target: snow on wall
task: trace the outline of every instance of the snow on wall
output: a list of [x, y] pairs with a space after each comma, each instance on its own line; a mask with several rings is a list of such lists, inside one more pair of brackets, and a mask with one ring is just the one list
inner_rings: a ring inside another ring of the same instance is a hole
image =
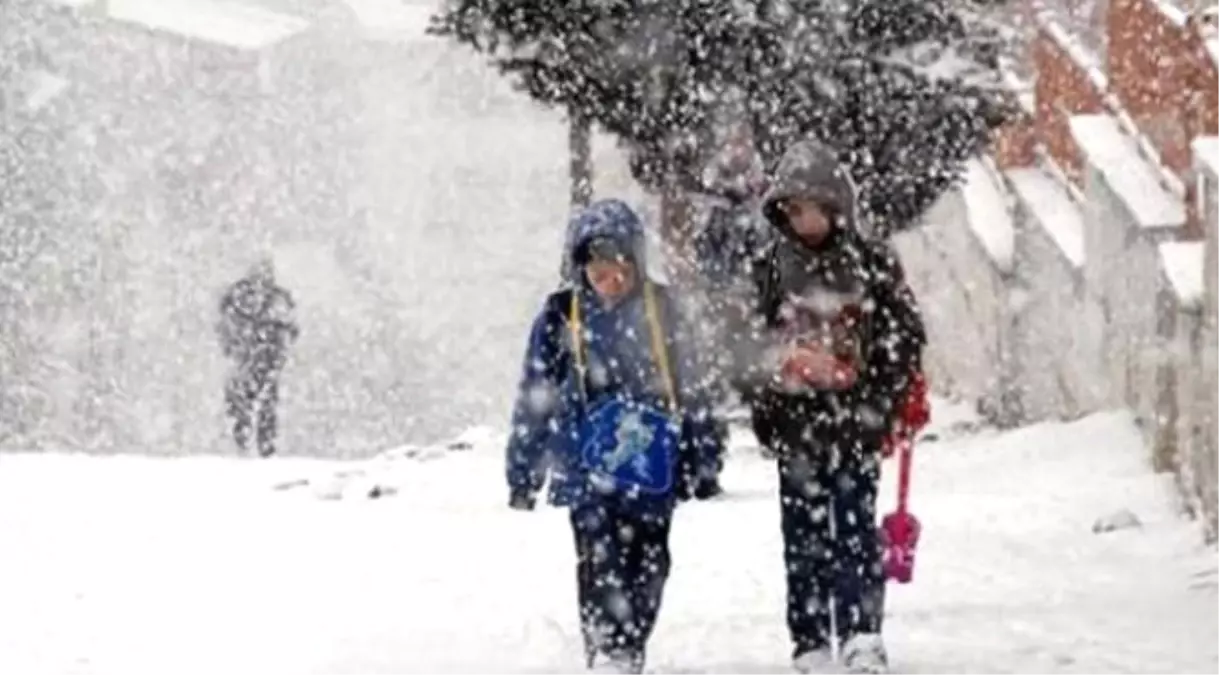
[[[1008, 421], [1073, 417], [1106, 408], [1128, 407], [1140, 422], [1152, 465], [1173, 473], [1183, 506], [1204, 517], [1204, 533], [1211, 542], [1219, 537], [1218, 479], [1219, 463], [1215, 437], [1216, 351], [1214, 268], [1202, 274], [1202, 250], [1215, 258], [1219, 237], [1216, 231], [1217, 177], [1203, 155], [1209, 143], [1199, 140], [1195, 145], [1200, 205], [1208, 226], [1205, 242], [1173, 242], [1184, 220], [1172, 221], [1183, 209], [1180, 201], [1132, 207], [1132, 202], [1165, 196], [1147, 167], [1132, 166], [1140, 158], [1108, 151], [1088, 153], [1084, 189], [1076, 198], [1049, 169], [1034, 167], [1005, 171], [1006, 187], [1014, 197], [1014, 258], [1008, 275], [983, 246], [961, 190], [951, 192], [929, 213], [926, 225], [894, 239], [927, 319], [929, 339], [927, 366], [934, 388], [980, 405], [1007, 404]], [[1202, 313], [1183, 302], [1201, 294]]]
[[1177, 2], [1170, 0], [1151, 0], [1152, 4], [1156, 6], [1163, 15], [1176, 25], [1180, 27], [1185, 27], [1189, 20], [1190, 12]]
[[1216, 231], [1219, 226], [1219, 137], [1209, 136], [1196, 139], [1193, 144], [1196, 177], [1196, 212], [1202, 220], [1204, 237], [1207, 243], [1204, 253], [1204, 290], [1207, 300], [1203, 303], [1210, 316], [1208, 323], [1213, 327], [1215, 317], [1216, 299], [1219, 295], [1219, 235]]
[[1201, 312], [1196, 331], [1192, 333], [1188, 362], [1182, 370], [1188, 378], [1179, 389], [1178, 409], [1182, 411], [1180, 432], [1182, 465], [1190, 468], [1197, 508], [1206, 518], [1210, 540], [1219, 538], [1219, 428], [1215, 414], [1219, 407], [1219, 331], [1216, 326], [1219, 309], [1219, 138], [1211, 136], [1197, 139], [1193, 142], [1194, 162], [1197, 178], [1197, 212], [1203, 220], [1204, 243]]
[[[1016, 199], [1012, 263], [991, 256], [982, 236], [996, 219], [994, 212], [966, 207], [980, 196], [961, 194], [979, 187], [969, 183], [945, 197], [931, 212], [924, 227], [897, 241], [929, 321], [929, 361], [942, 389], [988, 405], [1002, 401], [1029, 419], [1070, 418], [1104, 407], [1129, 405], [1147, 418], [1153, 417], [1157, 394], [1157, 301], [1160, 290], [1158, 246], [1135, 235], [1144, 231], [1095, 165], [1089, 167], [1088, 207], [1075, 203], [1063, 185], [1050, 173], [1034, 167], [1006, 171], [1003, 189]], [[990, 193], [999, 188], [987, 186], [983, 202], [1004, 204]]]
[[1184, 204], [1160, 185], [1157, 169], [1140, 155], [1136, 141], [1121, 130], [1117, 120], [1109, 114], [1072, 115], [1069, 123], [1073, 137], [1087, 160], [1100, 172], [1141, 228], [1179, 228], [1185, 219]]
[[928, 363], [936, 389], [966, 398], [998, 423], [1013, 423], [1026, 414], [1021, 412], [1027, 398], [1035, 418], [1063, 417], [1063, 409], [1082, 407], [1070, 401], [1086, 398], [1083, 375], [1065, 372], [1074, 367], [1068, 355], [1079, 342], [1077, 323], [1061, 319], [1076, 314], [1074, 295], [1078, 273], [1045, 234], [1035, 241], [1042, 245], [1030, 256], [1030, 237], [1003, 176], [993, 172], [982, 160], [971, 163], [966, 183], [946, 195], [929, 213], [924, 227], [898, 237], [896, 243], [905, 260], [928, 323]]
[[1006, 175], [1014, 192], [1020, 199], [1071, 266], [1079, 270], [1084, 264], [1084, 226], [1079, 207], [1072, 199], [1062, 183], [1039, 169], [1030, 167], [1009, 170]]
[[1062, 183], [1048, 173], [1035, 168], [1009, 170], [1006, 176], [1019, 204], [1021, 232], [1017, 265], [1019, 285], [1027, 294], [1025, 301], [1014, 309], [1013, 326], [1020, 398], [1024, 414], [1032, 419], [1072, 417], [1094, 408], [1100, 396], [1100, 335], [1096, 327], [1103, 320], [1088, 300], [1083, 282], [1082, 225], [1079, 206], [1072, 201]]
[[1001, 188], [982, 160], [976, 159], [969, 162], [961, 194], [965, 202], [971, 229], [996, 265], [1005, 272], [1011, 272], [1013, 254], [1014, 234], [1011, 216]]
[[[1213, 365], [1215, 345], [1207, 345], [1204, 314], [1201, 310], [1204, 302], [1203, 257], [1206, 241], [1161, 242], [1159, 249], [1164, 297], [1159, 310], [1163, 327], [1170, 330], [1164, 337], [1163, 367], [1173, 375], [1167, 384], [1169, 397], [1158, 406], [1155, 443], [1159, 455], [1157, 465], [1167, 464], [1178, 470], [1177, 479], [1186, 507], [1196, 513], [1214, 515], [1214, 509], [1210, 507], [1216, 491], [1217, 464], [1213, 439], [1208, 447], [1205, 440], [1208, 428], [1215, 425], [1214, 399], [1215, 379], [1206, 377], [1214, 371], [1206, 365], [1208, 361]], [[1209, 534], [1214, 536], [1213, 523]]]
[[1216, 375], [1216, 345], [1213, 324], [1208, 325], [1194, 312], [1180, 312], [1178, 316], [1171, 361], [1176, 377], [1173, 404], [1172, 436], [1175, 463], [1178, 473], [1177, 482], [1185, 507], [1203, 521], [1205, 538], [1212, 543], [1219, 537], [1219, 452], [1216, 445], [1216, 415], [1219, 380]]
[[1085, 239], [1088, 293], [1100, 299], [1108, 331], [1104, 349], [1108, 363], [1109, 405], [1128, 405], [1146, 420], [1156, 417], [1159, 335], [1165, 332], [1156, 317], [1162, 289], [1157, 242], [1177, 235], [1185, 225], [1184, 202], [1158, 184], [1154, 168], [1140, 157], [1131, 139], [1120, 131], [1115, 120], [1105, 115], [1081, 115], [1071, 119], [1071, 129], [1086, 159], [1084, 192], [1090, 204], [1085, 220]]
[[1008, 295], [1002, 274], [979, 237], [971, 219], [979, 213], [970, 210], [961, 187], [946, 194], [929, 212], [924, 226], [897, 235], [894, 240], [924, 315], [929, 340], [925, 362], [931, 384], [936, 391], [959, 396], [984, 408], [996, 409], [1000, 398], [1002, 373], [996, 366], [1005, 358], [1003, 342], [1005, 307]]
[[[1108, 77], [1104, 71], [1104, 59], [1099, 57], [1095, 50], [1086, 46], [1056, 20], [1060, 17], [1052, 12], [1042, 12], [1038, 17], [1038, 23], [1046, 30], [1048, 35], [1064, 50], [1072, 60], [1082, 68], [1096, 91], [1106, 91], [1108, 87]], [[1093, 34], [1083, 38], [1093, 43], [1093, 47], [1104, 47], [1100, 43], [1108, 38], [1097, 35], [1092, 31], [1088, 31]]]
[[1160, 264], [1169, 286], [1183, 307], [1199, 308], [1202, 302], [1204, 289], [1203, 270], [1203, 257], [1205, 242], [1199, 241], [1183, 241], [1181, 242], [1164, 242], [1159, 245]]

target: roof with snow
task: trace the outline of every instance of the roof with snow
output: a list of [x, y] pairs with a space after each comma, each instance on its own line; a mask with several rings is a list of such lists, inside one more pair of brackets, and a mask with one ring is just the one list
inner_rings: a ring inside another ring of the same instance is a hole
[[1085, 225], [1080, 207], [1070, 196], [1066, 188], [1060, 181], [1037, 167], [1010, 169], [1006, 173], [1014, 191], [1026, 208], [1062, 252], [1066, 259], [1076, 268], [1082, 267], [1085, 261], [1084, 229]]
[[1159, 253], [1163, 273], [1174, 293], [1184, 307], [1192, 309], [1200, 308], [1204, 291], [1204, 241], [1187, 241], [1185, 242], [1167, 242], [1159, 244]]
[[1186, 218], [1184, 202], [1161, 185], [1159, 171], [1142, 156], [1134, 139], [1122, 131], [1116, 119], [1106, 114], [1073, 115], [1069, 121], [1072, 135], [1088, 160], [1102, 175], [1115, 194], [1124, 204], [1139, 226], [1148, 229], [1172, 228], [1184, 225]]
[[168, 32], [191, 39], [202, 40], [242, 50], [259, 50], [283, 41], [307, 29], [310, 22], [294, 16], [225, 0], [107, 0], [107, 16], [119, 21], [140, 25], [153, 30]]

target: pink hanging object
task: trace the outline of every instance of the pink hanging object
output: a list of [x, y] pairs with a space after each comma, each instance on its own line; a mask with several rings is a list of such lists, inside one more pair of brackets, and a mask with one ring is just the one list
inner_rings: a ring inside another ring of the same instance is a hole
[[921, 525], [917, 518], [908, 511], [908, 497], [912, 458], [913, 440], [908, 437], [903, 437], [896, 441], [899, 458], [898, 502], [896, 511], [885, 516], [880, 524], [883, 543], [883, 568], [886, 579], [905, 584], [912, 581], [917, 547], [921, 531]]

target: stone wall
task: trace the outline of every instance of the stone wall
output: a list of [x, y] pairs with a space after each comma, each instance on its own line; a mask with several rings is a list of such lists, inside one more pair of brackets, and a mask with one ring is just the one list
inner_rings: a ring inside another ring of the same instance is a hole
[[[926, 316], [931, 340], [927, 368], [935, 390], [967, 399], [998, 423], [1009, 424], [1072, 418], [1115, 406], [1131, 408], [1145, 433], [1153, 469], [1176, 474], [1184, 509], [1204, 517], [1208, 537], [1215, 537], [1216, 488], [1215, 419], [1215, 229], [1213, 219], [1205, 240], [1187, 240], [1183, 201], [1139, 174], [1136, 149], [1110, 117], [1085, 115], [1072, 118], [1073, 141], [1080, 149], [1084, 188], [1076, 189], [1062, 174], [1045, 167], [1021, 167], [1000, 173], [971, 169], [969, 182], [937, 203], [923, 228], [901, 235], [896, 241]], [[1219, 175], [1202, 152], [1214, 152], [1211, 139], [1197, 143], [1199, 211], [1214, 216]], [[1011, 257], [995, 255], [995, 229], [1010, 231]], [[978, 207], [979, 203], [1002, 204], [1004, 214]], [[1212, 271], [1204, 276], [1204, 258]]]
[[1003, 361], [1008, 348], [1005, 342], [1011, 260], [1012, 226], [1003, 195], [980, 162], [970, 167], [967, 187], [950, 193], [929, 213], [927, 226], [900, 235], [894, 240], [907, 265], [907, 272], [925, 317], [929, 340], [926, 364], [930, 380], [938, 392], [961, 396], [977, 402], [980, 409], [998, 416], [1002, 408], [1003, 375], [995, 365]]
[[[916, 287], [928, 308], [933, 338], [946, 341], [930, 350], [930, 369], [939, 389], [972, 399], [984, 410], [1001, 401], [1004, 421], [1011, 423], [1080, 416], [1104, 408], [1127, 407], [1134, 412], [1149, 446], [1149, 463], [1158, 471], [1175, 473], [1184, 508], [1203, 517], [1208, 539], [1216, 537], [1216, 288], [1216, 163], [1219, 156], [1219, 90], [1214, 73], [1219, 47], [1213, 20], [1154, 0], [1111, 0], [1104, 13], [1105, 50], [1097, 50], [1048, 12], [1036, 14], [1037, 29], [1029, 54], [1036, 77], [1021, 101], [1026, 113], [998, 133], [992, 155], [1003, 173], [975, 176], [936, 207], [922, 231], [905, 235], [900, 245]], [[983, 254], [996, 220], [1012, 223], [1011, 262]], [[959, 205], [984, 197], [993, 203], [995, 191], [1008, 196], [1006, 217], [987, 216]], [[971, 293], [986, 293], [988, 301], [964, 301]]]

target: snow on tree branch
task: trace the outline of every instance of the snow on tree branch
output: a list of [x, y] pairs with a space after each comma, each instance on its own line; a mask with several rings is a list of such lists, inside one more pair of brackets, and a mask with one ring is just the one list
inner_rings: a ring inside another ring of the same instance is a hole
[[576, 2], [505, 0], [447, 0], [430, 29], [482, 52], [527, 94], [543, 104], [579, 112], [615, 136], [630, 149], [635, 177], [654, 191], [666, 185], [698, 186], [726, 107], [743, 98], [744, 117], [765, 163], [774, 163], [786, 146], [809, 134], [821, 137], [839, 150], [861, 188], [866, 216], [880, 220], [879, 231], [909, 228], [941, 193], [962, 177], [965, 160], [984, 149], [990, 132], [1010, 115], [997, 61], [1003, 36], [984, 20], [994, 2], [927, 0], [582, 0]]

